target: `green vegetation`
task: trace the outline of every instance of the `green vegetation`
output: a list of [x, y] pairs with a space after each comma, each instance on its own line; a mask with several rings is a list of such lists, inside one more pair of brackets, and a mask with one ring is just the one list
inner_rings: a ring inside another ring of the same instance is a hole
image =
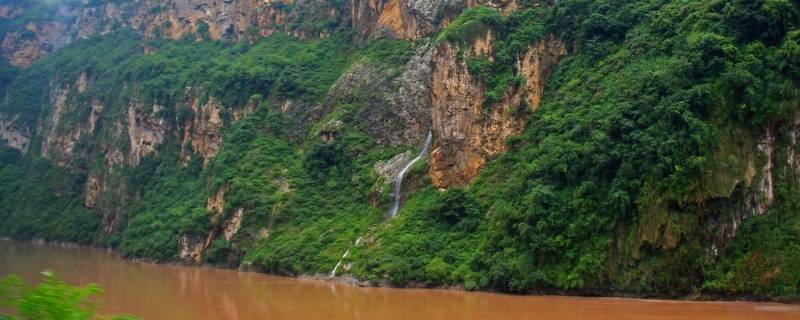
[[461, 43], [473, 41], [477, 37], [484, 33], [487, 30], [499, 24], [501, 20], [500, 14], [496, 11], [483, 6], [475, 6], [477, 7], [468, 8], [442, 30], [437, 37], [437, 41], [445, 41]]
[[60, 168], [41, 158], [23, 158], [18, 152], [5, 148], [0, 148], [0, 213], [0, 218], [4, 223], [0, 224], [0, 233], [28, 239], [43, 239], [68, 241], [87, 244], [95, 241], [100, 223], [99, 217], [84, 207], [81, 200], [83, 179], [78, 175], [70, 173], [68, 169]]
[[[494, 40], [493, 55], [490, 60], [487, 56], [470, 56], [467, 62], [470, 71], [487, 85], [484, 102], [484, 107], [490, 107], [500, 99], [510, 86], [518, 86], [524, 83], [525, 79], [517, 74], [516, 63], [519, 56], [525, 52], [528, 46], [543, 38], [547, 31], [548, 12], [541, 7], [535, 7], [530, 9], [515, 11], [508, 15], [501, 18], [484, 13], [491, 17], [492, 35]], [[446, 35], [452, 32], [450, 24], [441, 34], [449, 41], [453, 42], [452, 37]], [[470, 9], [480, 12], [495, 12], [490, 9], [478, 6]], [[465, 11], [456, 21], [467, 15], [471, 16], [470, 11]], [[476, 30], [469, 31], [478, 35], [487, 30]]]
[[[211, 243], [205, 262], [223, 264], [246, 264], [265, 271], [285, 273], [328, 272], [350, 241], [381, 220], [383, 209], [370, 206], [368, 198], [378, 181], [372, 169], [375, 162], [393, 157], [400, 149], [380, 147], [357, 126], [355, 114], [361, 106], [337, 105], [325, 119], [346, 123], [331, 143], [317, 139], [319, 127], [304, 123], [314, 104], [320, 103], [330, 87], [351, 63], [367, 63], [396, 75], [411, 53], [411, 42], [381, 39], [355, 47], [346, 43], [347, 34], [336, 34], [324, 39], [304, 41], [278, 33], [252, 44], [186, 40], [149, 40], [144, 43], [152, 52], [143, 55], [141, 38], [129, 31], [122, 31], [78, 41], [23, 70], [9, 85], [9, 101], [0, 105], [0, 112], [25, 116], [23, 123], [34, 123], [53, 110], [48, 95], [55, 88], [71, 88], [78, 77], [85, 73], [92, 83], [85, 93], [71, 92], [67, 99], [74, 108], [65, 114], [57, 133], [80, 125], [87, 118], [94, 100], [104, 104], [103, 117], [125, 118], [131, 101], [142, 101], [147, 109], [156, 104], [166, 107], [157, 114], [171, 128], [179, 129], [196, 116], [186, 100], [187, 94], [195, 94], [201, 105], [212, 97], [225, 107], [220, 114], [226, 125], [219, 153], [205, 165], [200, 154], [184, 159], [181, 150], [191, 148], [189, 140], [182, 146], [171, 136], [157, 153], [145, 157], [134, 167], [116, 165], [108, 180], [128, 187], [118, 190], [104, 190], [103, 196], [115, 201], [104, 210], [115, 210], [117, 231], [109, 235], [100, 231], [101, 217], [82, 205], [87, 169], [105, 169], [108, 155], [95, 153], [109, 143], [120, 144], [126, 153], [127, 136], [120, 137], [113, 127], [103, 127], [88, 140], [80, 140], [73, 152], [78, 168], [60, 168], [35, 155], [22, 156], [5, 148], [2, 164], [3, 194], [0, 233], [19, 238], [46, 238], [98, 244], [118, 248], [123, 255], [165, 261], [178, 260], [180, 238], [201, 241], [215, 228], [237, 210], [243, 210], [245, 218], [238, 236], [230, 241], [220, 239]], [[220, 217], [209, 216], [206, 199], [223, 189], [226, 202]], [[254, 103], [253, 113], [236, 122], [234, 112]], [[272, 103], [289, 100], [300, 106], [287, 112]], [[64, 181], [63, 186], [44, 181]]]
[[[84, 320], [97, 319], [96, 312], [100, 304], [97, 298], [102, 294], [102, 290], [94, 284], [83, 287], [73, 287], [60, 280], [51, 272], [45, 271], [43, 275], [43, 281], [35, 287], [26, 284], [21, 278], [14, 276], [9, 276], [0, 280], [0, 305], [6, 313], [8, 306], [16, 311], [11, 314], [0, 314], [0, 320]], [[135, 320], [135, 317], [119, 315], [102, 317], [99, 319], [120, 320]]]
[[[753, 218], [737, 231], [737, 238], [716, 257], [709, 253], [710, 241], [721, 232], [715, 223], [742, 209], [743, 194], [755, 191], [756, 185], [737, 180], [736, 193], [720, 193], [717, 186], [704, 182], [710, 176], [731, 176], [745, 171], [747, 157], [719, 167], [717, 150], [732, 150], [720, 144], [736, 133], [719, 129], [725, 124], [753, 133], [780, 126], [778, 145], [788, 145], [787, 125], [796, 116], [798, 75], [795, 66], [800, 60], [796, 37], [798, 6], [785, 1], [738, 2], [734, 1], [565, 1], [548, 8], [534, 8], [491, 22], [498, 39], [498, 57], [493, 63], [481, 56], [468, 61], [471, 70], [490, 86], [487, 101], [513, 83], [513, 60], [523, 47], [551, 31], [570, 44], [571, 55], [564, 60], [549, 83], [546, 97], [524, 133], [510, 140], [511, 150], [491, 163], [465, 192], [478, 203], [477, 230], [465, 232], [460, 225], [434, 218], [437, 208], [447, 207], [447, 199], [425, 191], [415, 194], [401, 211], [400, 218], [379, 231], [376, 244], [354, 254], [356, 274], [368, 279], [387, 279], [394, 283], [462, 284], [466, 287], [518, 292], [545, 290], [572, 290], [578, 292], [625, 291], [648, 295], [678, 295], [695, 292], [735, 295], [795, 296], [800, 292], [800, 278], [796, 272], [800, 250], [797, 204], [796, 174], [781, 168], [775, 205], [766, 216]], [[461, 25], [493, 16], [486, 9], [474, 8], [466, 11], [440, 34], [439, 40], [470, 41]], [[762, 21], [781, 21], [741, 29], [740, 16]], [[782, 152], [775, 159], [786, 159]]]
[[[30, 36], [34, 34], [24, 32], [24, 26], [28, 23], [34, 23], [53, 18], [57, 16], [59, 7], [54, 5], [52, 1], [40, 0], [31, 0], [29, 1], [4, 1], [0, 4], [8, 5], [12, 4], [20, 8], [14, 12], [18, 13], [10, 18], [0, 19], [0, 35], [4, 35], [10, 31], [21, 31], [23, 37]], [[81, 4], [81, 0], [64, 0], [59, 4], [65, 8], [78, 8]]]
[[[19, 116], [32, 129], [52, 112], [50, 93], [69, 86], [83, 73], [93, 82], [86, 92], [69, 91], [69, 109], [58, 132], [65, 134], [88, 117], [94, 99], [105, 105], [103, 126], [76, 144], [67, 168], [40, 159], [41, 137], [35, 137], [27, 156], [3, 149], [0, 162], [0, 234], [21, 238], [58, 239], [113, 246], [125, 255], [167, 261], [178, 260], [180, 241], [203, 244], [208, 234], [223, 232], [222, 223], [243, 210], [242, 226], [233, 238], [215, 237], [203, 257], [204, 261], [284, 274], [327, 274], [356, 238], [363, 237], [363, 244], [352, 249], [350, 272], [361, 279], [398, 285], [416, 284], [523, 293], [540, 291], [600, 294], [622, 292], [653, 296], [679, 296], [696, 293], [788, 297], [800, 295], [800, 176], [795, 159], [800, 76], [800, 3], [786, 0], [646, 0], [525, 1], [521, 9], [504, 15], [481, 5], [466, 10], [430, 40], [450, 42], [462, 48], [490, 29], [494, 37], [493, 56], [467, 57], [468, 69], [487, 87], [486, 105], [494, 104], [509, 87], [524, 84], [516, 69], [516, 60], [531, 45], [552, 34], [565, 42], [569, 51], [548, 82], [542, 102], [522, 133], [508, 140], [508, 152], [491, 160], [472, 184], [440, 192], [427, 185], [424, 161], [413, 167], [408, 180], [412, 191], [396, 219], [385, 221], [386, 184], [373, 170], [375, 164], [408, 149], [379, 145], [363, 128], [362, 111], [386, 112], [381, 105], [332, 102], [325, 97], [336, 80], [356, 62], [396, 76], [412, 53], [414, 43], [379, 38], [355, 44], [343, 30], [321, 39], [301, 40], [279, 33], [251, 42], [208, 41], [190, 37], [177, 41], [141, 39], [131, 31], [122, 30], [76, 42], [25, 69], [3, 68], [0, 87], [6, 89], [0, 112]], [[155, 115], [164, 121], [166, 141], [134, 167], [109, 163], [104, 154], [112, 144], [127, 152], [128, 138], [115, 132], [114, 119], [126, 119], [131, 101], [142, 101], [148, 113], [156, 105], [164, 107]], [[196, 117], [188, 99], [203, 104], [213, 97], [224, 107], [220, 115], [225, 126], [218, 154], [209, 160], [190, 153], [192, 141], [183, 140], [186, 124]], [[82, 196], [88, 170], [112, 166], [111, 181], [128, 188], [106, 192], [119, 212], [114, 233], [101, 232], [101, 216], [83, 207]], [[769, 202], [762, 187], [767, 159], [773, 159], [774, 198]], [[208, 199], [223, 191], [226, 201], [219, 215], [209, 215]], [[317, 22], [306, 20], [308, 31], [321, 30]], [[354, 99], [383, 93], [353, 92]]]

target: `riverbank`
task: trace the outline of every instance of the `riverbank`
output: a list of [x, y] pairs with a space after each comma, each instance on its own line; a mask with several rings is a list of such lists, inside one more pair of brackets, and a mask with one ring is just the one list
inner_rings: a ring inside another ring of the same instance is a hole
[[0, 241], [0, 275], [17, 274], [31, 282], [38, 281], [40, 270], [51, 269], [65, 282], [75, 285], [95, 283], [104, 290], [102, 312], [131, 314], [147, 320], [178, 319], [210, 320], [222, 319], [243, 320], [267, 318], [273, 320], [365, 320], [369, 319], [398, 320], [414, 319], [425, 320], [452, 318], [463, 320], [491, 319], [496, 320], [602, 320], [625, 318], [636, 319], [692, 319], [715, 320], [745, 319], [752, 320], [796, 320], [800, 315], [800, 306], [772, 303], [746, 302], [705, 302], [557, 296], [529, 296], [433, 289], [403, 290], [341, 284], [336, 281], [320, 281], [302, 278], [280, 277], [250, 272], [241, 272], [219, 268], [147, 263], [123, 259], [106, 251], [83, 246], [64, 247], [26, 242]]
[[[204, 264], [191, 263], [183, 261], [161, 261], [149, 259], [124, 257], [116, 250], [112, 248], [53, 240], [37, 239], [15, 239], [7, 237], [0, 237], [0, 241], [20, 242], [46, 246], [52, 246], [69, 249], [87, 249], [104, 252], [117, 258], [132, 262], [146, 264], [194, 267], [260, 274], [279, 277], [293, 278], [346, 285], [351, 287], [370, 288], [413, 289], [430, 289], [463, 292], [473, 292], [466, 289], [462, 286], [427, 286], [421, 283], [408, 283], [403, 286], [395, 286], [386, 281], [367, 281], [358, 279], [350, 275], [344, 275], [331, 278], [330, 276], [323, 274], [276, 274], [262, 272], [256, 268], [236, 267], [226, 265]], [[767, 302], [794, 305], [800, 305], [800, 297], [772, 297], [756, 295], [724, 295], [705, 293], [681, 294], [638, 294], [621, 291], [578, 291], [556, 290], [537, 290], [527, 292], [523, 294], [512, 294], [496, 291], [476, 291], [485, 293], [515, 296], [548, 296], [571, 297], [635, 299], [658, 301], [711, 302]]]

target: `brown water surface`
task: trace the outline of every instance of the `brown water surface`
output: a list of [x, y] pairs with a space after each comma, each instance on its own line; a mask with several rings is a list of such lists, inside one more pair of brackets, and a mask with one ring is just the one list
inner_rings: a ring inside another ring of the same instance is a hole
[[126, 261], [104, 251], [86, 248], [71, 248], [20, 242], [0, 241], [0, 276], [18, 274], [30, 281], [38, 281], [40, 271], [47, 269], [55, 271], [62, 279], [72, 284], [98, 283], [105, 291], [103, 311], [109, 313], [129, 313], [148, 320], [169, 319], [250, 319], [347, 320], [478, 319], [540, 319], [544, 320], [611, 319], [695, 319], [800, 320], [800, 306], [763, 303], [731, 302], [692, 302], [605, 298], [518, 296], [438, 290], [417, 290], [352, 287], [320, 281], [276, 277], [259, 274], [209, 268], [150, 264]]

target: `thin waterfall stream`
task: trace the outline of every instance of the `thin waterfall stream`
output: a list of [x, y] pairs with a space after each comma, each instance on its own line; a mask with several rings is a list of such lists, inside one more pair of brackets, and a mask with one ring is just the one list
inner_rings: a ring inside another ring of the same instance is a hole
[[[345, 251], [345, 252], [337, 263], [333, 269], [330, 274], [330, 278], [334, 278], [336, 276], [336, 272], [341, 265], [344, 259], [348, 257], [352, 248], [352, 247]], [[361, 243], [362, 237], [359, 237], [355, 242], [356, 243], [352, 246], [357, 246]]]
[[[405, 174], [414, 164], [426, 155], [432, 141], [432, 132], [429, 130], [424, 144], [419, 154], [402, 168], [395, 177], [393, 184], [392, 197], [392, 205], [388, 213], [389, 220], [395, 218], [399, 209], [402, 195], [402, 185]], [[355, 241], [354, 245], [347, 249], [330, 273], [330, 278], [334, 278], [338, 269], [346, 258], [349, 256], [352, 248], [359, 245], [363, 237], [360, 237]]]
[[427, 135], [425, 143], [422, 149], [416, 158], [412, 159], [396, 176], [394, 182], [392, 196], [393, 203], [388, 213], [390, 220], [396, 216], [399, 209], [402, 193], [402, 183], [405, 175], [408, 169], [418, 161], [426, 154], [430, 144], [432, 140], [432, 134], [430, 131]]

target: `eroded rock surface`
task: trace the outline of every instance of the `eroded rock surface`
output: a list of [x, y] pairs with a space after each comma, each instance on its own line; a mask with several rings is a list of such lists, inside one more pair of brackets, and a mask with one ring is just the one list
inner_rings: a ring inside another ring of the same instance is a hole
[[[529, 47], [517, 60], [517, 72], [527, 80], [525, 86], [509, 88], [499, 101], [490, 106], [485, 106], [484, 97], [486, 89], [485, 84], [471, 74], [467, 65], [468, 55], [492, 57], [493, 36], [491, 31], [487, 31], [476, 39], [467, 47], [460, 49], [459, 45], [445, 42], [438, 44], [433, 53], [431, 94], [432, 106], [432, 127], [436, 142], [432, 151], [430, 174], [434, 185], [441, 188], [466, 184], [474, 178], [489, 158], [506, 150], [505, 139], [520, 132], [524, 125], [524, 115], [529, 111], [534, 111], [540, 103], [545, 82], [561, 57], [566, 54], [564, 44], [552, 35]], [[459, 50], [466, 56], [459, 57]]]

